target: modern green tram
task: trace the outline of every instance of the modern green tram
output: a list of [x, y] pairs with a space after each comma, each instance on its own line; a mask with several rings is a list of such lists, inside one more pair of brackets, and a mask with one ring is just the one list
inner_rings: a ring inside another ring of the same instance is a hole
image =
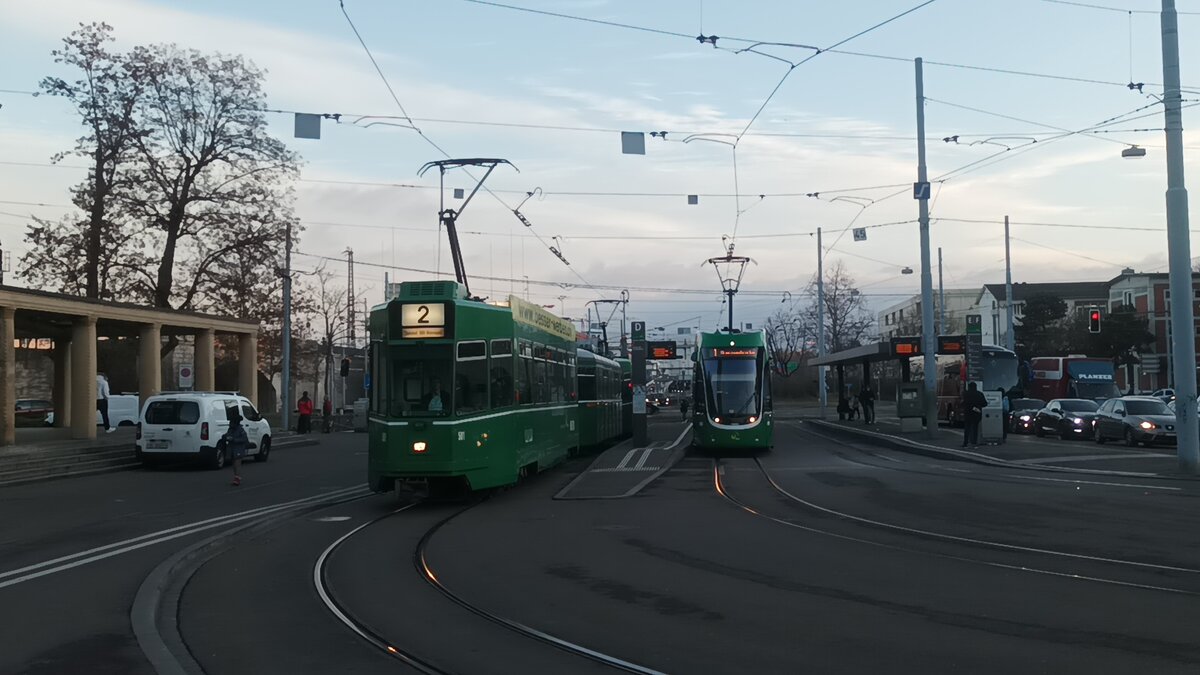
[[773, 417], [769, 370], [769, 354], [764, 331], [732, 332], [723, 331], [714, 333], [701, 333], [694, 356], [693, 401], [693, 445], [700, 448], [712, 449], [753, 450], [773, 447]]
[[576, 348], [574, 326], [537, 306], [511, 296], [506, 307], [468, 299], [461, 285], [450, 281], [402, 282], [398, 297], [370, 313], [370, 380], [368, 434], [368, 485], [377, 492], [391, 491], [398, 481], [434, 491], [477, 490], [513, 484], [521, 477], [555, 465], [580, 448], [608, 443], [627, 431], [621, 421], [621, 366], [616, 362]]

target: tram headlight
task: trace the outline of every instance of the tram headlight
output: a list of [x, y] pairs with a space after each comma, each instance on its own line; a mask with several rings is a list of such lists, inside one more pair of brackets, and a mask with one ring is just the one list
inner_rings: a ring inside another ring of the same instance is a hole
[[414, 453], [422, 453], [426, 452], [427, 448], [426, 442], [422, 441], [413, 442], [412, 449]]
[[721, 420], [719, 417], [714, 417], [713, 419], [714, 423], [720, 424]]
[[755, 423], [757, 418], [754, 416], [750, 416], [748, 422], [752, 424]]

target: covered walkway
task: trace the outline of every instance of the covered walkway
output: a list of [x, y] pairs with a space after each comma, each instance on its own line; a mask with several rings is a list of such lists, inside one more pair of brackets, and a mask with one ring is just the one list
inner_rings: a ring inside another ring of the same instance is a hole
[[53, 293], [0, 286], [0, 445], [9, 446], [16, 441], [16, 341], [24, 339], [50, 339], [53, 344], [54, 378], [52, 395], [56, 426], [69, 426], [71, 439], [95, 439], [97, 432], [95, 420], [97, 391], [97, 339], [102, 338], [137, 338], [138, 358], [127, 366], [137, 371], [140, 401], [160, 391], [162, 379], [162, 337], [172, 335], [191, 335], [195, 337], [195, 391], [214, 391], [216, 335], [232, 335], [238, 343], [238, 390], [257, 405], [257, 339], [259, 327], [256, 322], [188, 312], [101, 301]]

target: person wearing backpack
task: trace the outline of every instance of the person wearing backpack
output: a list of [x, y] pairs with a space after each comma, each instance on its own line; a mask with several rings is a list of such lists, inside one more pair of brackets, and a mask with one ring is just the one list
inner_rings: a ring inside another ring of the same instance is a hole
[[228, 406], [226, 410], [226, 415], [230, 425], [229, 429], [224, 436], [226, 451], [231, 459], [233, 468], [233, 477], [231, 485], [238, 487], [241, 483], [240, 469], [242, 461], [249, 449], [249, 441], [247, 432], [241, 423], [242, 418], [236, 406]]

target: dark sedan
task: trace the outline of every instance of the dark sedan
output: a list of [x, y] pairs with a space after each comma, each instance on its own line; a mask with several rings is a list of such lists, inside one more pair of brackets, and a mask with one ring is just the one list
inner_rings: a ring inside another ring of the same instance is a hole
[[1010, 400], [1010, 411], [1008, 423], [1010, 432], [1015, 433], [1031, 433], [1033, 429], [1033, 421], [1036, 415], [1046, 404], [1044, 400], [1033, 398], [1019, 398]]
[[1034, 432], [1039, 438], [1049, 433], [1057, 434], [1064, 440], [1072, 438], [1086, 438], [1092, 434], [1092, 426], [1098, 407], [1094, 401], [1083, 399], [1052, 399], [1036, 415], [1033, 421]]
[[1110, 439], [1123, 439], [1128, 446], [1135, 446], [1141, 443], [1148, 446], [1156, 443], [1171, 444], [1176, 443], [1175, 417], [1166, 404], [1159, 398], [1147, 396], [1127, 396], [1106, 401], [1100, 406], [1094, 427], [1093, 436], [1098, 444]]

